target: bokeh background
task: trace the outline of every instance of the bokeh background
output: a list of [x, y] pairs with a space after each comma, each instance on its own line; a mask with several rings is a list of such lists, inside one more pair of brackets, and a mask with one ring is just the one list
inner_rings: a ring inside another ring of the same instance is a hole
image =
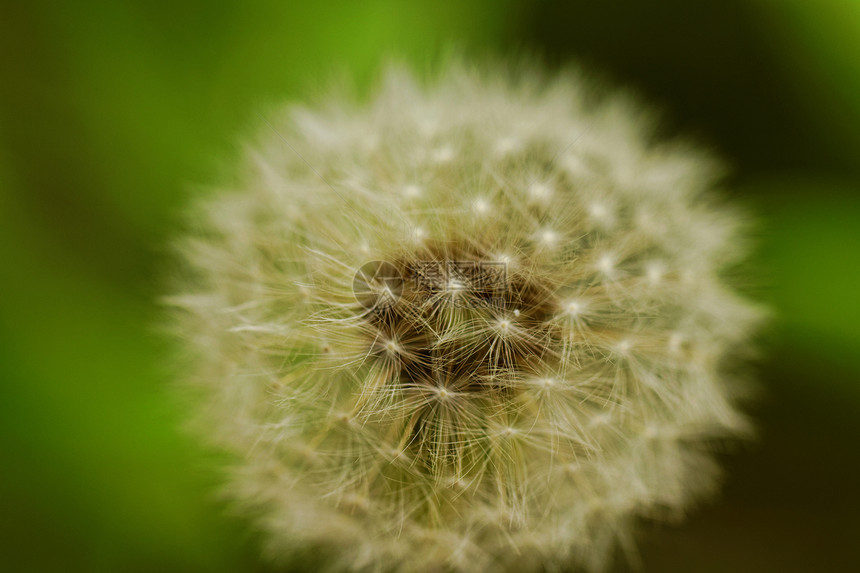
[[0, 569], [7, 571], [151, 571], [216, 572], [271, 571], [258, 557], [255, 535], [212, 496], [217, 479], [208, 469], [212, 459], [179, 429], [184, 413], [168, 391], [170, 343], [157, 334], [157, 304], [167, 245], [178, 224], [180, 211], [197, 188], [216, 183], [238, 154], [237, 140], [259, 128], [258, 111], [278, 102], [311, 100], [322, 82], [341, 72], [366, 89], [384, 57], [396, 55], [428, 71], [451, 44], [469, 56], [531, 54], [552, 68], [575, 60], [614, 83], [631, 87], [665, 111], [665, 132], [692, 134], [720, 151], [735, 167], [725, 191], [750, 206], [761, 218], [753, 295], [772, 306], [776, 317], [762, 337], [763, 357], [756, 367], [764, 389], [752, 410], [759, 423], [760, 440], [727, 456], [724, 494], [679, 526], [646, 525], [641, 554], [645, 572], [795, 572], [860, 570], [860, 159], [860, 2], [855, 0], [485, 1], [242, 2], [159, 0], [87, 0], [78, 2], [4, 2], [0, 23]]

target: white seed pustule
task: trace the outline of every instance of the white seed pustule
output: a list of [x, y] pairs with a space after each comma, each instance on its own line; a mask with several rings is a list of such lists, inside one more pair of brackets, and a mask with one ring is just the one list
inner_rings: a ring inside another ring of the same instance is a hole
[[203, 199], [192, 209], [193, 229], [178, 245], [187, 270], [170, 300], [191, 360], [189, 379], [199, 390], [201, 434], [237, 456], [229, 477], [229, 493], [258, 523], [276, 560], [319, 547], [317, 569], [336, 571], [532, 571], [571, 567], [597, 571], [606, 567], [617, 541], [627, 547], [637, 517], [674, 518], [712, 490], [718, 474], [707, 444], [750, 430], [736, 403], [740, 388], [736, 367], [761, 312], [732, 291], [726, 276], [743, 254], [744, 216], [715, 200], [712, 189], [722, 169], [695, 145], [657, 139], [650, 116], [625, 94], [594, 95], [590, 84], [572, 72], [548, 79], [534, 73], [478, 72], [456, 65], [426, 86], [394, 67], [367, 104], [339, 99], [315, 110], [290, 108], [282, 118], [268, 121], [231, 188]]

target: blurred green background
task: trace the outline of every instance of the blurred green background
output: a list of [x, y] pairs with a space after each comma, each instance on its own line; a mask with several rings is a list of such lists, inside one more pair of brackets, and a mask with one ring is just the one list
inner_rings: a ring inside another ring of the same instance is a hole
[[631, 86], [666, 111], [666, 133], [691, 133], [721, 151], [736, 167], [727, 190], [761, 216], [755, 296], [771, 304], [777, 317], [763, 337], [765, 354], [757, 368], [765, 389], [752, 411], [759, 421], [760, 441], [726, 457], [727, 476], [723, 496], [678, 527], [648, 526], [641, 551], [645, 571], [761, 572], [856, 571], [860, 560], [860, 73], [860, 2], [854, 0], [544, 1], [509, 0], [409, 2], [389, 0], [314, 2], [92, 1], [4, 3], [0, 24], [0, 450], [0, 569], [7, 571], [262, 571], [253, 534], [214, 499], [208, 456], [178, 429], [184, 415], [169, 395], [168, 343], [154, 333], [166, 245], [195, 186], [215, 183], [238, 153], [236, 141], [258, 127], [257, 111], [279, 101], [312, 99], [320, 82], [342, 71], [365, 87], [385, 56], [397, 55], [426, 70], [452, 42], [468, 56], [534, 54], [553, 68], [576, 60], [616, 83]]

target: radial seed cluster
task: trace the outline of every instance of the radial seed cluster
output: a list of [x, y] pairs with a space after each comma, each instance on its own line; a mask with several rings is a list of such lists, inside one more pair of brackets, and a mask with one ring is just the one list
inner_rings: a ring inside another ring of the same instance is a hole
[[456, 65], [428, 86], [393, 67], [368, 103], [340, 96], [312, 110], [294, 107], [267, 121], [232, 186], [196, 205], [192, 230], [179, 246], [188, 270], [172, 300], [178, 331], [189, 344], [193, 379], [203, 404], [198, 426], [212, 441], [237, 455], [230, 473], [230, 495], [256, 518], [275, 560], [311, 553], [315, 568], [336, 571], [518, 571], [605, 568], [617, 545], [633, 553], [631, 535], [637, 518], [674, 518], [713, 488], [717, 471], [707, 444], [749, 430], [735, 403], [734, 361], [758, 319], [758, 310], [731, 292], [725, 277], [742, 253], [742, 217], [709, 195], [720, 167], [695, 146], [655, 138], [652, 117], [624, 94], [600, 94], [574, 73], [548, 79], [527, 73], [480, 73]]

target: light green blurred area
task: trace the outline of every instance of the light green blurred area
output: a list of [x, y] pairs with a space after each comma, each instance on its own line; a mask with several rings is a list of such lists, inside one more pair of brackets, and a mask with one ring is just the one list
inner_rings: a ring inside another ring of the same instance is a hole
[[[771, 335], [785, 348], [820, 356], [855, 372], [860, 372], [860, 206], [858, 186], [850, 183], [775, 177], [755, 185], [758, 195], [756, 205], [762, 220], [762, 237], [758, 261], [764, 279], [766, 295], [774, 310]], [[823, 380], [818, 382], [840, 386], [860, 401], [860, 384], [857, 377], [840, 380]]]
[[[195, 186], [217, 182], [238, 154], [237, 142], [259, 125], [256, 113], [279, 101], [312, 99], [319, 83], [341, 71], [366, 88], [383, 57], [395, 55], [426, 69], [453, 43], [466, 54], [542, 51], [517, 30], [532, 25], [529, 2], [503, 1], [414, 3], [376, 0], [365, 2], [281, 3], [138, 2], [36, 3], [8, 11], [0, 26], [3, 77], [0, 81], [0, 299], [0, 557], [11, 571], [261, 571], [253, 536], [212, 498], [216, 476], [207, 468], [213, 459], [179, 431], [184, 412], [168, 391], [170, 343], [158, 334], [157, 299], [167, 244], [177, 225], [178, 213]], [[860, 188], [852, 173], [770, 171], [743, 178], [738, 188], [762, 218], [760, 249], [754, 259], [763, 281], [754, 291], [773, 307], [775, 318], [764, 345], [775, 355], [836, 364], [848, 377], [813, 380], [860, 404]], [[860, 8], [854, 1], [799, 2], [755, 2], [755, 18], [796, 82], [794, 94], [830, 141], [835, 155], [860, 142]], [[578, 18], [575, 6], [563, 17]]]
[[860, 3], [856, 0], [822, 0], [811, 2], [804, 0], [755, 0], [764, 24], [761, 31], [781, 48], [777, 52], [789, 78], [793, 79], [796, 88], [807, 96], [801, 100], [807, 107], [809, 112], [828, 124], [831, 136], [837, 139], [837, 144], [849, 146], [860, 154], [860, 79], [860, 58], [856, 57], [860, 49]]

